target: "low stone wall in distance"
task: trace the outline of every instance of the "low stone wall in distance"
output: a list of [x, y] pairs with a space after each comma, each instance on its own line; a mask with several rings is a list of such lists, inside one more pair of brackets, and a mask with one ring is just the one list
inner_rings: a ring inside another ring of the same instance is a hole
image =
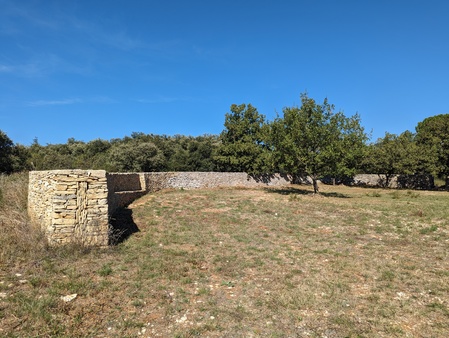
[[227, 187], [244, 187], [273, 186], [283, 186], [291, 184], [292, 180], [291, 176], [277, 174], [252, 176], [245, 173], [233, 172], [156, 172], [152, 173], [143, 173], [145, 182], [144, 188], [147, 192], [151, 192], [167, 188], [190, 189], [206, 188]]
[[433, 176], [429, 175], [393, 175], [390, 179], [388, 186], [386, 186], [386, 176], [381, 174], [358, 174], [351, 180], [344, 183], [348, 185], [370, 187], [382, 187], [391, 188], [408, 189], [429, 190], [435, 188]]

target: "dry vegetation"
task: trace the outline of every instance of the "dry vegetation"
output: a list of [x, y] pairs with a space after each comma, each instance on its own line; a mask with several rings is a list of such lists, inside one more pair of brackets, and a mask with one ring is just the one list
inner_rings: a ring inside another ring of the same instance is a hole
[[0, 267], [2, 272], [6, 265], [10, 266], [19, 265], [23, 262], [27, 262], [34, 257], [41, 254], [41, 250], [45, 250], [46, 245], [41, 233], [32, 227], [27, 218], [27, 209], [28, 173], [21, 173], [8, 176], [0, 174]]
[[[79, 248], [48, 249], [37, 231], [24, 231], [29, 226], [23, 213], [11, 216], [14, 221], [4, 216], [11, 198], [5, 196], [9, 190], [2, 181], [3, 200], [2, 204], [1, 261], [0, 288], [0, 336], [19, 337], [47, 336], [78, 337], [190, 337], [194, 336], [231, 337], [449, 337], [449, 203], [447, 192], [399, 191], [323, 186], [323, 196], [312, 196], [308, 187], [298, 186], [281, 189], [228, 189], [185, 191], [164, 191], [143, 197], [131, 206], [134, 221], [140, 230], [123, 243], [105, 250], [83, 250]], [[60, 296], [78, 294], [72, 302], [63, 302]], [[25, 210], [22, 201], [19, 210]]]

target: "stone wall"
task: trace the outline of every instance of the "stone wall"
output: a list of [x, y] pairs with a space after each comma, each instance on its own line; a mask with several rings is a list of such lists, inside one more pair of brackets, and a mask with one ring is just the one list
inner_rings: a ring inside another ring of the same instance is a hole
[[[176, 189], [187, 189], [231, 187], [285, 186], [293, 183], [300, 184], [310, 184], [310, 179], [299, 180], [290, 176], [281, 174], [252, 176], [245, 173], [193, 172], [121, 173], [107, 173], [102, 170], [56, 170], [52, 171], [34, 171], [29, 174], [29, 187], [28, 206], [30, 217], [45, 231], [50, 244], [54, 245], [77, 241], [87, 245], [106, 246], [110, 240], [110, 220], [116, 211], [127, 206], [133, 201], [147, 193], [169, 188]], [[383, 176], [374, 175], [357, 175], [350, 184], [368, 186], [379, 186]], [[400, 178], [392, 180], [390, 187], [405, 187], [408, 183]], [[412, 182], [420, 182], [424, 180], [414, 178]]]
[[429, 175], [393, 175], [390, 179], [388, 186], [386, 186], [386, 176], [381, 174], [359, 174], [349, 181], [344, 183], [348, 185], [371, 187], [384, 187], [389, 188], [429, 190], [434, 188], [434, 181], [433, 176]]
[[106, 175], [107, 179], [108, 195], [109, 215], [112, 216], [116, 210], [125, 207], [131, 203], [131, 202], [147, 193], [145, 185], [144, 173], [107, 173]]
[[50, 246], [72, 242], [80, 242], [86, 245], [106, 246], [108, 242], [109, 219], [108, 214], [108, 196], [106, 172], [102, 170], [89, 171], [81, 170], [56, 170], [52, 171], [34, 171], [29, 173], [28, 211], [32, 220], [41, 226], [42, 230], [46, 233]]
[[144, 189], [148, 192], [156, 191], [162, 189], [168, 188], [187, 189], [207, 188], [224, 187], [246, 187], [269, 186], [283, 186], [291, 184], [291, 176], [277, 174], [267, 175], [251, 176], [245, 173], [230, 172], [156, 172], [154, 173], [144, 173], [145, 184]]
[[147, 193], [169, 188], [180, 189], [189, 189], [223, 187], [231, 187], [282, 186], [290, 184], [291, 178], [287, 176], [277, 175], [268, 175], [253, 177], [243, 173], [187, 172], [137, 173], [107, 173], [102, 170], [54, 170], [52, 171], [34, 171], [29, 173], [29, 187], [28, 204], [29, 214], [32, 220], [41, 226], [45, 232], [51, 245], [62, 244], [72, 242], [80, 242], [86, 245], [93, 245], [104, 246], [108, 244], [110, 231], [109, 226], [109, 221], [116, 211], [128, 205], [133, 201]]
[[128, 191], [145, 190], [144, 183], [145, 185], [144, 177], [144, 173], [107, 173], [108, 189], [115, 192]]

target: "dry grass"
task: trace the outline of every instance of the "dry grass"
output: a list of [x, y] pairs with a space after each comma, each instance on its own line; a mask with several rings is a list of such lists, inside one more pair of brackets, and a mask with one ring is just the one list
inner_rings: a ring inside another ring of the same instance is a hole
[[41, 232], [30, 223], [27, 216], [27, 199], [28, 173], [21, 173], [10, 175], [0, 175], [0, 268], [4, 269], [8, 265], [10, 269], [13, 265], [20, 264], [41, 255], [46, 248], [46, 244]]
[[[449, 333], [449, 275], [448, 194], [444, 192], [410, 192], [323, 186], [323, 196], [313, 196], [307, 186], [297, 186], [283, 189], [229, 189], [186, 191], [165, 191], [143, 197], [131, 206], [134, 221], [140, 230], [123, 243], [105, 250], [74, 253], [68, 249], [46, 250], [42, 256], [7, 267], [0, 277], [0, 336], [135, 337], [194, 337], [447, 337]], [[68, 304], [61, 301], [60, 296], [77, 293], [77, 298]]]

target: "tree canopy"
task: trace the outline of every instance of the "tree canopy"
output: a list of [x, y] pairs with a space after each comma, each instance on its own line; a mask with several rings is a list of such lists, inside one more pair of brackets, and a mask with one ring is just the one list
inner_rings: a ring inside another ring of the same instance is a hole
[[18, 152], [27, 168], [35, 170], [66, 169], [103, 169], [109, 171], [212, 171], [216, 168], [211, 155], [218, 143], [218, 137], [214, 135], [206, 135], [195, 137], [179, 135], [172, 136], [147, 134], [139, 132], [133, 132], [131, 136], [109, 140], [95, 139], [87, 143], [71, 138], [64, 144], [56, 144], [40, 145], [36, 138], [31, 146], [23, 149], [16, 146], [16, 150], [24, 150], [26, 153]]
[[425, 159], [428, 164], [428, 170], [439, 176], [443, 176], [446, 180], [446, 190], [449, 190], [449, 114], [443, 114], [429, 117], [418, 123], [416, 130], [416, 140], [418, 145], [424, 149], [423, 153], [427, 154]]
[[13, 169], [13, 160], [12, 156], [13, 154], [14, 144], [12, 140], [2, 131], [0, 129], [0, 173], [10, 173]]
[[328, 103], [327, 98], [321, 105], [316, 103], [314, 99], [310, 98], [305, 94], [301, 94], [301, 107], [286, 107], [283, 111], [283, 117], [278, 117], [271, 123], [271, 144], [277, 162], [281, 170], [290, 174], [311, 177], [315, 193], [319, 191], [317, 181], [320, 176], [329, 175], [335, 177], [354, 173], [362, 158], [364, 145], [367, 139], [364, 129], [360, 124], [360, 119], [358, 115], [347, 118], [342, 112], [334, 113], [334, 106]]
[[369, 146], [364, 161], [364, 168], [365, 172], [381, 175], [385, 175], [385, 180], [382, 184], [386, 187], [388, 187], [393, 176], [399, 174], [415, 174], [418, 170], [418, 165], [420, 160], [418, 148], [414, 139], [416, 137], [410, 131], [406, 131], [400, 135], [392, 134], [387, 132], [383, 138], [379, 138], [374, 144]]
[[268, 170], [267, 151], [264, 140], [266, 127], [265, 116], [259, 113], [256, 108], [249, 104], [243, 104], [239, 105], [233, 104], [230, 108], [231, 112], [225, 115], [225, 130], [221, 133], [220, 138], [221, 143], [216, 150], [214, 158], [220, 170], [227, 171], [255, 173], [260, 173]]

